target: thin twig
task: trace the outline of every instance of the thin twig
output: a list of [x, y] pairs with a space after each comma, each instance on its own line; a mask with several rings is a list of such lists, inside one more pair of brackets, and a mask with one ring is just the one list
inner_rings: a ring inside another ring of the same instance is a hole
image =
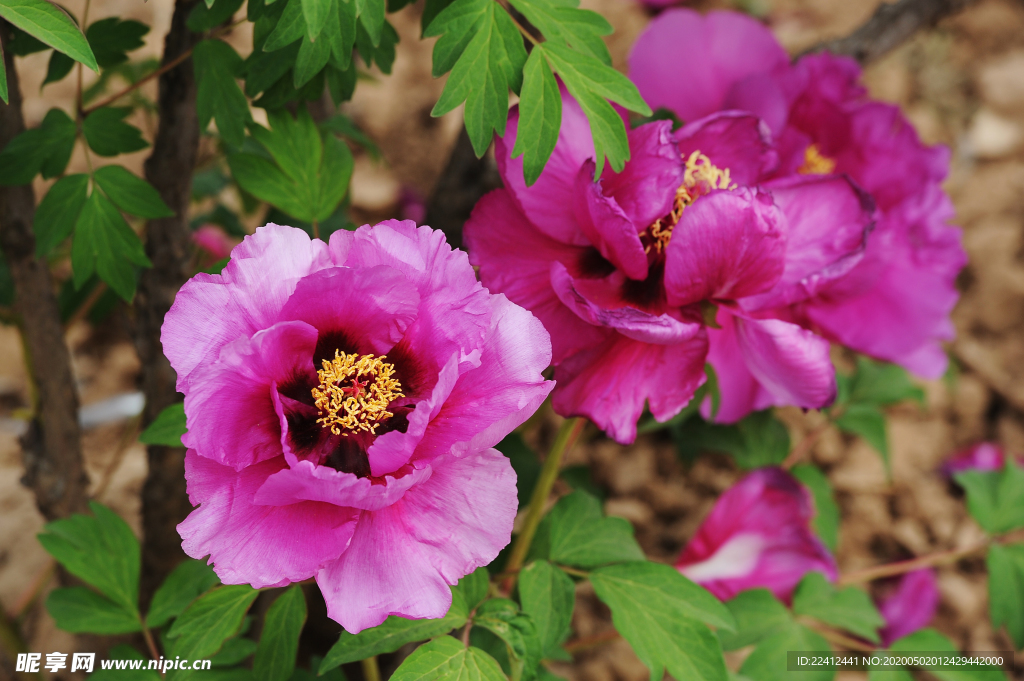
[[156, 646], [155, 641], [149, 629], [146, 625], [145, 622], [140, 619], [140, 623], [142, 624], [142, 632], [149, 652], [153, 660], [159, 660], [161, 656]]
[[86, 317], [93, 307], [107, 290], [107, 283], [100, 281], [94, 288], [83, 302], [67, 321], [64, 326], [67, 330]]
[[831, 424], [831, 419], [819, 425], [807, 432], [781, 464], [781, 467], [788, 470], [798, 463], [809, 453], [820, 437]]
[[581, 637], [567, 642], [562, 646], [568, 653], [575, 653], [607, 643], [621, 638], [621, 634], [615, 630], [611, 630], [591, 636]]
[[15, 603], [11, 611], [11, 618], [16, 619], [21, 618], [39, 597], [56, 572], [56, 561], [49, 557], [46, 567], [41, 570], [29, 587]]

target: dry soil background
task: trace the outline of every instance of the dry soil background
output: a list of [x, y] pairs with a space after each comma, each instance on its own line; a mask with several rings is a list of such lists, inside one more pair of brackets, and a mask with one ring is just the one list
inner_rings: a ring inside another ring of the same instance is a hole
[[[971, 262], [958, 280], [963, 295], [954, 315], [959, 338], [949, 347], [959, 369], [953, 381], [926, 383], [927, 407], [903, 406], [891, 410], [892, 481], [887, 481], [877, 456], [865, 443], [828, 430], [813, 449], [812, 458], [826, 470], [837, 492], [843, 517], [838, 558], [843, 571], [974, 543], [981, 536], [955, 491], [935, 470], [955, 449], [983, 438], [998, 441], [1011, 451], [1024, 452], [1024, 120], [1024, 1], [981, 0], [962, 14], [917, 37], [866, 70], [866, 81], [874, 97], [901, 105], [927, 142], [950, 145], [954, 164], [948, 183]], [[354, 100], [344, 108], [383, 149], [383, 163], [360, 155], [352, 186], [353, 216], [368, 221], [399, 215], [402, 194], [429, 195], [461, 125], [458, 111], [438, 120], [428, 116], [444, 82], [430, 79], [430, 42], [418, 40], [418, 4], [394, 18], [402, 38], [393, 74], [361, 82]], [[642, 546], [654, 560], [672, 561], [719, 494], [738, 477], [726, 460], [707, 456], [687, 471], [677, 460], [671, 442], [651, 435], [624, 449], [590, 431], [570, 459], [591, 465], [595, 481], [609, 491], [605, 510], [633, 521]], [[10, 328], [0, 328], [0, 604], [12, 614], [48, 573], [49, 559], [34, 538], [43, 524], [29, 492], [20, 486], [19, 412], [28, 402], [18, 334]], [[139, 364], [125, 330], [129, 320], [117, 314], [97, 329], [78, 321], [67, 332], [84, 406], [135, 390]], [[144, 449], [134, 441], [138, 423], [128, 420], [87, 430], [85, 452], [94, 495], [139, 528], [139, 493], [146, 471]], [[967, 649], [1008, 650], [1010, 641], [989, 626], [983, 562], [969, 559], [938, 570], [942, 601], [934, 625]], [[820, 40], [845, 34], [869, 16], [877, 3], [842, 0], [746, 0], [744, 7], [763, 16], [792, 54]], [[557, 669], [573, 679], [639, 681], [648, 674], [624, 642], [617, 641], [578, 654], [575, 663]], [[51, 106], [71, 107], [73, 79], [39, 90], [47, 67], [45, 54], [19, 60], [27, 123], [35, 126]], [[170, 0], [92, 0], [91, 18], [122, 15], [147, 21], [153, 28], [140, 55], [158, 57], [171, 12]], [[617, 28], [609, 43], [618, 68], [624, 68], [629, 46], [649, 18], [632, 0], [584, 0], [583, 4], [604, 14]], [[36, 607], [25, 621], [30, 651], [73, 650], [72, 638], [55, 630], [47, 615]], [[579, 637], [610, 630], [608, 613], [582, 588], [574, 626]], [[819, 422], [819, 415], [785, 411], [795, 441]], [[558, 418], [548, 413], [527, 435], [538, 447], [549, 443]], [[244, 55], [251, 47], [251, 37], [242, 31], [230, 37]], [[138, 171], [148, 150], [131, 155], [128, 164]], [[154, 122], [138, 112], [136, 123], [149, 134]], [[80, 14], [84, 0], [67, 0], [68, 7]], [[703, 1], [702, 9], [724, 4]]]

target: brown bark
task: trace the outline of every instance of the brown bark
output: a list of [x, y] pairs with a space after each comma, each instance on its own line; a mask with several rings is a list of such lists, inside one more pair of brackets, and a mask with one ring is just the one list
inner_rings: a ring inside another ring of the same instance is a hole
[[[61, 518], [86, 509], [87, 495], [87, 479], [82, 460], [78, 419], [78, 398], [56, 298], [47, 264], [35, 256], [36, 245], [32, 228], [35, 209], [34, 193], [30, 185], [0, 187], [0, 248], [7, 260], [16, 289], [15, 310], [20, 320], [26, 353], [35, 390], [33, 397], [34, 417], [21, 441], [26, 472], [23, 483], [35, 492], [37, 506], [47, 519]], [[9, 90], [9, 104], [0, 103], [0, 149], [24, 130], [21, 95], [12, 52], [4, 48]], [[10, 37], [9, 26], [0, 19], [0, 39], [7, 45]]]
[[[143, 423], [148, 425], [164, 408], [181, 399], [175, 388], [176, 375], [162, 351], [160, 332], [164, 317], [173, 302], [176, 293], [189, 277], [190, 235], [188, 215], [192, 176], [197, 154], [200, 134], [196, 108], [196, 86], [193, 63], [190, 57], [160, 77], [158, 106], [159, 124], [151, 155], [144, 165], [146, 179], [155, 187], [175, 216], [148, 221], [146, 232], [146, 251], [154, 267], [143, 271], [134, 304], [136, 322], [135, 340], [142, 367], [142, 387], [146, 400]], [[148, 450], [149, 471], [142, 492], [143, 550], [142, 598], [145, 602], [170, 571], [184, 556], [176, 527], [192, 509], [186, 494], [182, 448], [150, 446]], [[165, 40], [163, 63], [167, 64], [192, 48], [203, 37], [190, 31], [186, 24], [187, 16], [199, 0], [177, 0], [170, 30]]]

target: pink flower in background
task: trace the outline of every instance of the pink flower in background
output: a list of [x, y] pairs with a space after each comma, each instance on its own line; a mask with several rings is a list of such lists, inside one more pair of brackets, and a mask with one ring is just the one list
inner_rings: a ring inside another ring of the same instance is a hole
[[509, 540], [517, 506], [515, 475], [507, 459], [491, 447], [536, 410], [553, 386], [540, 375], [550, 362], [549, 335], [531, 314], [479, 285], [464, 253], [451, 250], [440, 232], [408, 222], [391, 221], [332, 234], [329, 245], [290, 227], [267, 225], [238, 245], [222, 275], [197, 275], [180, 290], [163, 326], [162, 341], [185, 397], [188, 493], [197, 508], [179, 527], [185, 553], [197, 558], [207, 555], [223, 582], [276, 587], [315, 576], [327, 602], [329, 616], [353, 633], [380, 623], [391, 613], [410, 618], [440, 618], [451, 604], [450, 584], [496, 557]]
[[192, 240], [195, 245], [206, 253], [211, 264], [229, 256], [235, 244], [229, 236], [219, 226], [212, 224], [204, 224], [192, 233]]
[[713, 12], [703, 16], [689, 9], [670, 9], [653, 20], [635, 44], [630, 59], [630, 75], [651, 107], [667, 107], [687, 121], [721, 110], [741, 110], [755, 113], [769, 125], [781, 157], [776, 176], [846, 173], [875, 199], [880, 215], [861, 264], [818, 289], [812, 298], [793, 305], [792, 319], [862, 353], [900, 364], [923, 377], [936, 378], [944, 372], [947, 361], [939, 342], [954, 337], [949, 314], [958, 296], [953, 282], [966, 261], [958, 230], [946, 224], [953, 215], [952, 204], [940, 187], [949, 167], [948, 149], [925, 146], [897, 107], [868, 100], [860, 83], [860, 68], [851, 59], [824, 54], [810, 55], [790, 66], [787, 55], [764, 25], [739, 13]]
[[[751, 115], [721, 114], [696, 121], [673, 133], [669, 121], [650, 122], [628, 132], [631, 157], [620, 174], [608, 169], [594, 182], [594, 154], [589, 127], [577, 103], [563, 91], [562, 129], [554, 153], [534, 186], [525, 186], [521, 160], [509, 157], [517, 132], [518, 110], [511, 112], [507, 135], [495, 143], [498, 166], [506, 188], [489, 193], [477, 204], [463, 234], [484, 285], [535, 312], [552, 335], [556, 382], [552, 406], [562, 415], [585, 415], [623, 444], [635, 440], [636, 423], [646, 403], [657, 420], [665, 420], [682, 410], [704, 379], [705, 360], [714, 364], [733, 401], [722, 404], [721, 418], [733, 421], [751, 409], [780, 403], [815, 408], [831, 403], [836, 389], [827, 341], [789, 321], [788, 307], [850, 269], [861, 255], [873, 210], [869, 200], [842, 177], [799, 177], [764, 183], [779, 161], [764, 127]], [[715, 355], [714, 338], [720, 336], [722, 349]]]
[[779, 468], [764, 468], [751, 472], [721, 496], [690, 542], [685, 547], [676, 564], [681, 573], [710, 591], [721, 600], [728, 600], [741, 591], [756, 588], [767, 588], [778, 598], [788, 602], [794, 589], [807, 572], [820, 571], [832, 582], [837, 578], [837, 568], [833, 557], [809, 525], [815, 513], [811, 495], [793, 476]]
[[886, 623], [885, 627], [879, 632], [883, 646], [887, 647], [897, 640], [915, 632], [929, 624], [936, 614], [940, 598], [934, 571], [930, 568], [909, 572], [902, 576], [893, 591], [878, 604], [879, 611]]
[[[979, 442], [956, 453], [943, 464], [942, 470], [945, 475], [950, 476], [956, 473], [968, 470], [974, 470], [984, 472], [1003, 470], [1005, 464], [1006, 456], [1003, 450], [998, 444], [991, 442]], [[1017, 460], [1024, 467], [1024, 457], [1017, 456]]]

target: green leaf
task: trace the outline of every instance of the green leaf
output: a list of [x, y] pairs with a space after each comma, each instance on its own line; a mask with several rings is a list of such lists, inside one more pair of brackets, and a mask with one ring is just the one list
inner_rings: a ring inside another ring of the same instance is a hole
[[366, 31], [373, 47], [379, 46], [382, 40], [386, 9], [384, 0], [347, 0], [354, 3], [360, 24]]
[[230, 146], [237, 149], [243, 144], [246, 123], [251, 120], [248, 103], [236, 80], [242, 69], [242, 60], [231, 46], [221, 40], [204, 40], [195, 46], [192, 56], [197, 80], [197, 107], [200, 129], [205, 131], [211, 120], [215, 120], [221, 137]]
[[[804, 626], [793, 623], [763, 639], [741, 665], [740, 674], [758, 681], [791, 681], [793, 673], [787, 671], [787, 651], [831, 651], [830, 645], [820, 634]], [[830, 681], [835, 675], [835, 667], [827, 669], [817, 669], [799, 672], [799, 678], [803, 681]]]
[[575, 603], [575, 586], [571, 578], [547, 561], [539, 560], [531, 563], [525, 567], [519, 575], [518, 584], [519, 596], [523, 611], [533, 620], [541, 645], [542, 657], [559, 659], [563, 657], [561, 646], [567, 639], [571, 632], [570, 626]]
[[812, 521], [812, 526], [816, 533], [832, 552], [836, 552], [840, 522], [840, 512], [829, 480], [821, 470], [815, 466], [807, 464], [800, 464], [789, 471], [807, 487], [813, 496], [816, 513]]
[[346, 71], [350, 66], [357, 32], [356, 25], [357, 24], [355, 3], [350, 0], [332, 0], [329, 18], [323, 32], [324, 40], [329, 44], [331, 56], [330, 62], [337, 70]]
[[89, 502], [93, 516], [78, 514], [46, 524], [38, 539], [45, 549], [71, 573], [97, 589], [114, 603], [137, 616], [140, 566], [140, 547], [138, 541], [126, 523], [116, 513], [96, 502]]
[[375, 62], [384, 74], [390, 74], [395, 57], [395, 47], [399, 39], [394, 27], [389, 22], [385, 21], [382, 29], [381, 38], [378, 45], [374, 45], [362, 22], [356, 24], [355, 42], [357, 50], [368, 67]]
[[54, 177], [64, 172], [73, 150], [76, 134], [76, 125], [64, 111], [55, 108], [48, 111], [39, 127], [25, 131], [13, 139], [0, 154], [0, 185], [9, 186], [29, 183], [36, 174], [41, 172], [45, 178]]
[[56, 5], [45, 0], [3, 0], [0, 4], [0, 16], [32, 36], [95, 71], [99, 71], [96, 59], [85, 36], [68, 14]]
[[315, 41], [319, 37], [327, 22], [332, 8], [332, 4], [331, 0], [301, 0], [301, 7], [305, 21], [307, 31], [306, 36], [310, 41]]
[[630, 110], [646, 115], [652, 113], [631, 81], [625, 76], [592, 55], [574, 51], [566, 45], [556, 42], [546, 42], [536, 47], [542, 49], [554, 71], [561, 77], [567, 88], [583, 109], [590, 123], [595, 149], [596, 163], [595, 178], [599, 177], [603, 169], [605, 155], [614, 171], [621, 171], [629, 157], [629, 150], [625, 127], [621, 118], [606, 100], [611, 100]]
[[613, 27], [597, 12], [578, 9], [579, 0], [511, 0], [511, 4], [524, 15], [531, 24], [540, 30], [548, 41], [561, 41], [575, 50], [596, 58], [606, 65], [611, 66], [611, 59], [608, 49], [601, 37], [613, 33]]
[[38, 206], [33, 226], [36, 238], [36, 252], [38, 257], [44, 258], [71, 234], [81, 211], [87, 199], [88, 176], [84, 174], [73, 174], [62, 178], [52, 185]]
[[719, 629], [718, 634], [724, 650], [735, 650], [756, 643], [792, 623], [792, 617], [788, 609], [767, 589], [759, 588], [741, 592], [725, 603], [736, 623], [736, 631], [733, 633]]
[[211, 660], [211, 664], [213, 668], [222, 667], [231, 667], [237, 665], [254, 654], [258, 647], [255, 641], [239, 636], [237, 636], [226, 641], [220, 651]]
[[172, 641], [173, 653], [182, 657], [199, 658], [210, 657], [219, 650], [225, 640], [237, 633], [246, 613], [259, 592], [247, 585], [233, 585], [216, 588], [197, 599], [175, 620], [167, 635]]
[[477, 609], [473, 619], [474, 627], [485, 629], [493, 634], [505, 645], [512, 681], [528, 681], [533, 678], [542, 655], [542, 645], [531, 617], [520, 612], [519, 606], [509, 599], [495, 598], [483, 602]]
[[63, 53], [54, 50], [51, 54], [48, 64], [47, 73], [42, 85], [44, 86], [50, 83], [60, 81], [70, 73], [75, 63], [75, 61]]
[[93, 176], [95, 182], [115, 205], [125, 212], [144, 218], [172, 217], [174, 214], [164, 202], [155, 188], [120, 165], [109, 165], [96, 170]]
[[6, 105], [8, 102], [8, 88], [6, 70], [6, 63], [4, 59], [4, 54], [3, 45], [0, 43], [0, 98]]
[[478, 606], [488, 595], [490, 584], [490, 578], [489, 573], [486, 567], [481, 567], [468, 574], [461, 578], [453, 590], [460, 593], [465, 603], [466, 612], [470, 612]]
[[131, 112], [130, 108], [103, 107], [94, 111], [86, 117], [82, 125], [82, 131], [91, 149], [99, 155], [109, 157], [140, 150], [150, 146], [143, 138], [139, 129], [121, 120]]
[[878, 629], [884, 626], [885, 622], [867, 593], [853, 586], [837, 590], [820, 572], [812, 571], [803, 578], [794, 591], [793, 604], [794, 613], [811, 617], [823, 622], [846, 630], [875, 643], [880, 641]]
[[[889, 648], [890, 652], [897, 653], [927, 652], [947, 654], [959, 654], [958, 648], [948, 638], [931, 628], [925, 628], [896, 641]], [[942, 681], [1005, 681], [1006, 676], [1001, 670], [987, 670], [980, 668], [971, 668], [965, 665], [963, 669], [934, 669], [927, 672]]]
[[263, 630], [253, 665], [253, 670], [256, 681], [274, 681], [290, 677], [295, 668], [299, 639], [307, 614], [305, 599], [301, 587], [294, 584], [280, 595], [267, 612]]
[[967, 495], [967, 507], [970, 514], [987, 533], [994, 535], [999, 535], [1019, 528], [1024, 527], [1024, 468], [1015, 462], [1013, 457], [1008, 457], [1004, 470], [986, 472], [971, 470], [961, 472], [954, 475], [955, 480], [963, 487]]
[[380, 150], [376, 143], [347, 116], [338, 114], [318, 124], [322, 131], [329, 131], [342, 136], [364, 148], [372, 158], [379, 159], [381, 155]]
[[497, 662], [485, 652], [475, 647], [466, 648], [458, 641], [451, 637], [441, 637], [419, 647], [407, 658], [401, 664], [391, 677], [391, 681], [508, 681]]
[[136, 283], [135, 271], [132, 265], [151, 266], [138, 237], [130, 228], [115, 206], [98, 191], [93, 191], [83, 207], [76, 222], [71, 256], [75, 287], [80, 287], [94, 272], [127, 302], [134, 295]]
[[512, 432], [495, 446], [498, 450], [508, 457], [517, 477], [518, 508], [523, 509], [529, 504], [533, 491], [540, 474], [541, 466], [536, 454], [525, 442], [520, 434]]
[[130, 633], [142, 630], [137, 611], [128, 609], [84, 587], [57, 588], [49, 594], [46, 603], [47, 610], [54, 619], [58, 628], [71, 633], [85, 633], [109, 635]]
[[[162, 677], [158, 671], [146, 669], [147, 663], [141, 664], [142, 668], [137, 670], [130, 668], [130, 662], [125, 664], [125, 668], [102, 669], [98, 663], [95, 672], [88, 677], [89, 681], [161, 681]], [[114, 660], [145, 661], [145, 657], [131, 646], [126, 644], [120, 644], [110, 649], [107, 659]]]
[[536, 50], [531, 53], [525, 64], [522, 92], [519, 107], [519, 120], [515, 144], [512, 151], [513, 158], [523, 155], [523, 172], [527, 186], [534, 184], [540, 175], [557, 142], [561, 124], [561, 96], [558, 85], [541, 50]]
[[354, 635], [347, 632], [342, 633], [337, 643], [331, 648], [320, 665], [319, 675], [344, 664], [360, 660], [376, 655], [393, 652], [406, 643], [442, 636], [466, 623], [468, 613], [465, 602], [460, 592], [454, 589], [452, 606], [444, 618], [411, 620], [391, 615], [380, 625]]
[[633, 535], [633, 528], [625, 519], [614, 517], [604, 517], [600, 504], [593, 496], [578, 489], [559, 500], [542, 523], [534, 543], [536, 551], [530, 550], [534, 557], [546, 558], [555, 563], [585, 568], [619, 562], [643, 560], [644, 556]]
[[164, 409], [154, 420], [139, 436], [139, 442], [150, 445], [161, 445], [171, 447], [182, 447], [181, 439], [187, 430], [183, 401], [171, 405]]
[[203, 32], [214, 28], [231, 19], [241, 6], [244, 0], [222, 0], [213, 7], [209, 7], [205, 4], [195, 6], [187, 18], [187, 27], [194, 32]]
[[1024, 544], [1016, 544], [1004, 546], [994, 544], [988, 549], [987, 564], [989, 575], [989, 596], [990, 612], [993, 628], [997, 630], [1004, 624], [1017, 649], [1024, 648]]
[[752, 413], [736, 424], [724, 425], [708, 423], [700, 419], [692, 418], [680, 425], [674, 435], [681, 455], [685, 460], [705, 451], [716, 451], [730, 454], [738, 466], [747, 470], [779, 464], [786, 459], [790, 448], [790, 438], [787, 429], [774, 415], [771, 409]]
[[436, 78], [450, 69], [450, 73], [441, 96], [430, 115], [441, 116], [465, 102], [464, 121], [476, 155], [481, 158], [490, 144], [492, 131], [504, 135], [508, 109], [509, 88], [518, 94], [522, 83], [522, 71], [527, 58], [521, 36], [507, 12], [497, 3], [487, 0], [456, 0], [436, 17], [424, 33], [424, 37], [441, 36], [433, 50], [433, 73]]
[[644, 562], [604, 567], [591, 572], [590, 578], [599, 599], [611, 608], [614, 627], [628, 641], [639, 658], [651, 671], [651, 679], [660, 679], [665, 669], [676, 679], [726, 681], [727, 674], [720, 644], [706, 624], [696, 618], [730, 629], [735, 626], [729, 611], [710, 594], [688, 580], [669, 565]]
[[124, 62], [128, 60], [127, 52], [133, 51], [144, 46], [145, 42], [143, 38], [150, 30], [148, 26], [135, 20], [123, 20], [117, 17], [111, 17], [96, 21], [87, 28], [86, 35], [100, 68], [108, 68]]
[[[150, 628], [160, 628], [172, 619], [178, 616], [198, 597], [220, 581], [211, 568], [204, 561], [189, 559], [179, 564], [164, 581], [154, 594], [146, 619], [146, 625]], [[166, 410], [159, 415], [162, 417]]]
[[886, 469], [890, 470], [890, 456], [889, 452], [885, 416], [875, 405], [854, 403], [847, 406], [835, 420], [835, 424], [843, 431], [862, 437], [880, 454]]
[[327, 40], [320, 40], [313, 42], [304, 35], [296, 60], [293, 73], [293, 85], [297, 90], [313, 79], [327, 64], [331, 56], [331, 43]]
[[857, 404], [869, 404], [879, 406], [892, 404], [911, 399], [924, 406], [924, 391], [912, 383], [905, 369], [894, 364], [876, 362], [861, 356], [857, 358], [856, 372], [847, 379], [848, 384], [840, 397], [845, 401]]

